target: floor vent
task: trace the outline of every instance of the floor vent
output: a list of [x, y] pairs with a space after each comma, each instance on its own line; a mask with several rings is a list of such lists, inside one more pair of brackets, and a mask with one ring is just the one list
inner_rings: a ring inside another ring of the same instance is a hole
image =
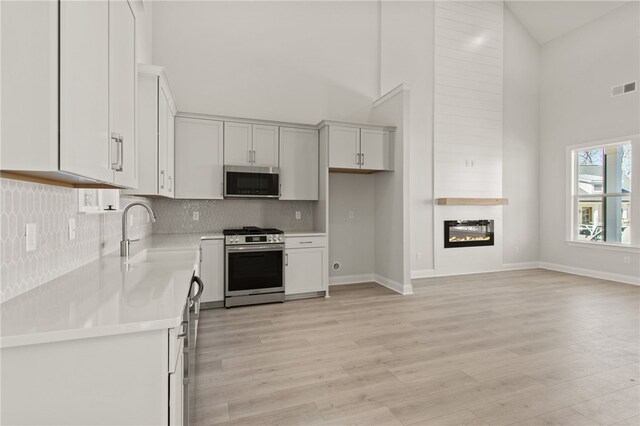
[[634, 80], [634, 82], [631, 82], [614, 86], [612, 87], [611, 94], [612, 97], [620, 96], [626, 94], [636, 91], [637, 84]]

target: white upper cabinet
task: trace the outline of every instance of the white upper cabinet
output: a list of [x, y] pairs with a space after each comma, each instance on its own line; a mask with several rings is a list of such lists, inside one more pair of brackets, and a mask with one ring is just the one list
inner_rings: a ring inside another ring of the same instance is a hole
[[278, 167], [279, 160], [278, 156], [279, 146], [278, 126], [257, 125], [253, 125], [253, 155], [252, 153], [253, 166], [264, 167]]
[[280, 127], [279, 162], [280, 168], [281, 200], [318, 200], [318, 134], [318, 130]]
[[347, 126], [328, 124], [329, 146], [329, 165], [330, 171], [343, 172], [355, 171], [362, 172], [371, 172], [392, 170], [392, 146], [393, 132], [381, 126], [377, 128], [372, 125], [365, 127]]
[[360, 128], [354, 127], [332, 126], [329, 127], [329, 165], [331, 168], [348, 169], [359, 168], [360, 156]]
[[135, 36], [135, 18], [128, 2], [124, 1], [111, 1], [109, 5], [110, 11], [109, 21], [110, 29], [110, 98], [111, 136], [118, 138], [112, 144], [112, 152], [111, 157], [115, 172], [114, 180], [117, 185], [134, 188], [138, 186], [137, 165], [137, 155], [135, 123], [135, 99], [136, 81]]
[[105, 1], [85, 1], [81, 2], [63, 1], [60, 5], [60, 37], [59, 44], [60, 88], [60, 170], [66, 172], [108, 183], [113, 182], [115, 172], [112, 166], [111, 143], [109, 116], [109, 3]]
[[278, 146], [279, 142], [277, 126], [273, 126], [234, 122], [224, 122], [224, 165], [233, 166], [278, 167]]
[[2, 44], [2, 159], [0, 164], [1, 170], [26, 175], [34, 175], [54, 181], [71, 183], [79, 186], [98, 183], [121, 187], [136, 186], [135, 79], [135, 18], [127, 1], [93, 1], [29, 2], [0, 2], [2, 22], [0, 27]]
[[175, 150], [176, 186], [175, 197], [185, 199], [223, 199], [223, 141], [224, 123], [220, 121], [177, 117], [175, 131]]
[[176, 109], [171, 90], [162, 67], [143, 64], [138, 64], [138, 82], [137, 86], [138, 94], [137, 121], [138, 159], [138, 185], [136, 189], [127, 192], [127, 193], [137, 195], [173, 197], [175, 192], [174, 159], [174, 119]]
[[367, 129], [363, 128], [360, 132], [360, 161], [362, 169], [373, 170], [386, 170], [390, 169], [390, 131]]
[[253, 135], [252, 137], [253, 128], [252, 124], [247, 123], [225, 122], [224, 125], [224, 165], [244, 166], [248, 166], [252, 165], [253, 151]]

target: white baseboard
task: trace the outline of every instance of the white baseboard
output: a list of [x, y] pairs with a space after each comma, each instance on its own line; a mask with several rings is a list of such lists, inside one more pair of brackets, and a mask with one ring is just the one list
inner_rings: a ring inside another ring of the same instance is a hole
[[588, 269], [544, 262], [539, 262], [539, 268], [561, 272], [572, 274], [613, 281], [640, 286], [640, 277], [634, 277], [621, 274], [612, 273]]
[[329, 278], [329, 286], [336, 285], [342, 285], [357, 284], [369, 282], [375, 282], [375, 274], [361, 274], [357, 275], [334, 276]]
[[425, 269], [423, 270], [412, 270], [411, 273], [411, 279], [415, 279], [428, 278], [435, 276], [435, 272], [434, 269]]
[[506, 271], [517, 270], [532, 269], [539, 268], [540, 263], [536, 261], [534, 262], [527, 262], [513, 263], [509, 263], [503, 264], [503, 266], [502, 270]]
[[413, 289], [411, 284], [404, 285], [401, 283], [394, 281], [382, 276], [375, 274], [375, 282], [394, 291], [403, 295], [409, 295], [413, 294]]

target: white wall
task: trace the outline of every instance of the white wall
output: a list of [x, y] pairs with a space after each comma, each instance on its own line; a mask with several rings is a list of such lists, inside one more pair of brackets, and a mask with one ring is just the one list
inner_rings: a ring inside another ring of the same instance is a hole
[[[344, 278], [367, 275], [371, 276], [375, 270], [374, 259], [375, 251], [375, 175], [330, 173], [329, 178], [329, 259], [330, 266], [336, 261], [341, 263], [341, 270], [335, 271], [330, 267], [330, 281], [334, 283], [339, 282], [359, 282], [359, 278]], [[350, 220], [348, 212], [353, 212], [354, 218]]]
[[539, 216], [538, 212], [539, 200], [539, 130], [539, 86], [540, 46], [506, 6], [504, 12], [504, 57], [503, 114], [503, 196], [509, 199], [509, 205], [503, 209], [503, 262], [508, 266], [538, 261]]
[[411, 98], [408, 135], [410, 142], [410, 189], [411, 269], [416, 277], [432, 273], [433, 267], [433, 95], [433, 66], [434, 44], [433, 38], [434, 10], [433, 2], [384, 1], [381, 10], [381, 74], [382, 92], [385, 93], [402, 83], [407, 83], [411, 88]]
[[[540, 258], [542, 262], [583, 270], [594, 270], [603, 273], [619, 274], [637, 280], [640, 275], [640, 255], [636, 253], [624, 253], [616, 251], [568, 246], [565, 242], [566, 196], [566, 147], [578, 143], [610, 139], [640, 133], [640, 97], [638, 92], [628, 95], [614, 98], [610, 96], [611, 85], [640, 79], [640, 5], [637, 1], [629, 3], [588, 24], [544, 45], [541, 51], [540, 164], [541, 168], [540, 191]], [[629, 256], [630, 263], [624, 264], [624, 256]], [[633, 182], [638, 182], [636, 172]]]
[[365, 121], [369, 113], [372, 101], [379, 96], [377, 66], [378, 8], [376, 2], [226, 2], [222, 1], [198, 2], [161, 1], [153, 4], [153, 59], [156, 64], [165, 66], [180, 111], [290, 121], [314, 124], [323, 119]]
[[407, 131], [410, 127], [410, 90], [401, 86], [374, 103], [372, 114], [374, 121], [395, 126], [393, 150], [393, 172], [376, 173], [375, 178], [375, 266], [376, 281], [403, 294], [412, 294], [410, 266], [410, 228], [409, 213], [410, 205], [409, 174], [410, 147]]

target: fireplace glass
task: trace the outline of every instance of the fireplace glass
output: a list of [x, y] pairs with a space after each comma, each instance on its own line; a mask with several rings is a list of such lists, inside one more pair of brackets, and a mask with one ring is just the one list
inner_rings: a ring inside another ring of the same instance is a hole
[[444, 248], [482, 246], [494, 246], [494, 220], [450, 220], [444, 222]]

